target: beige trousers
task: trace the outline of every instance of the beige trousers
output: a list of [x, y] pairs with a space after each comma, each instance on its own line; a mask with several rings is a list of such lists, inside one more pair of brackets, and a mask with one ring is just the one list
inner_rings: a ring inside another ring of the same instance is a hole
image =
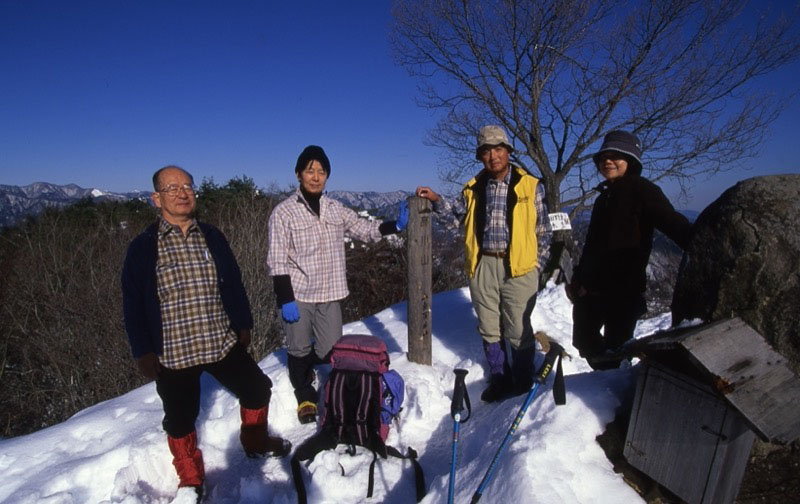
[[538, 270], [535, 269], [524, 275], [517, 277], [509, 277], [503, 258], [484, 256], [479, 261], [474, 277], [469, 282], [472, 303], [479, 321], [478, 328], [482, 338], [488, 343], [497, 343], [502, 338], [506, 339], [514, 349], [534, 347], [535, 342], [530, 320], [535, 305], [538, 288]]

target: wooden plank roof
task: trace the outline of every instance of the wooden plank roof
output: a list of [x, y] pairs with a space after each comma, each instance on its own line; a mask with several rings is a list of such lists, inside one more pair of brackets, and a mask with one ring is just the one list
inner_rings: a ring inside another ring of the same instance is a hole
[[698, 326], [660, 333], [637, 341], [635, 347], [637, 354], [656, 355], [659, 351], [681, 348], [687, 352], [691, 363], [703, 371], [713, 386], [746, 420], [761, 438], [768, 441], [786, 444], [800, 436], [800, 380], [787, 366], [785, 358], [773, 350], [763, 337], [739, 318], [734, 318]]

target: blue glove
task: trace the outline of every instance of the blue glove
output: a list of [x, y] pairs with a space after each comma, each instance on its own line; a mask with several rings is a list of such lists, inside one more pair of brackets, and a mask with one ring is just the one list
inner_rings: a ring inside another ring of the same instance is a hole
[[406, 201], [403, 201], [401, 205], [400, 211], [396, 221], [396, 227], [398, 232], [403, 230], [407, 227], [409, 216], [409, 211], [408, 206]]
[[286, 303], [281, 306], [281, 312], [283, 320], [288, 323], [292, 323], [296, 322], [300, 319], [300, 315], [298, 306], [295, 301], [291, 301]]

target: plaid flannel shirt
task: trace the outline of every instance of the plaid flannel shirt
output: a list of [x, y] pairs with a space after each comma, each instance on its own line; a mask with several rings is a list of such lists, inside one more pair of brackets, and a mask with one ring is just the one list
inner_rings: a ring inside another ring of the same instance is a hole
[[238, 340], [222, 304], [217, 281], [216, 267], [208, 249], [202, 232], [195, 221], [191, 224], [185, 237], [179, 228], [173, 226], [160, 218], [158, 233], [158, 257], [156, 266], [157, 289], [161, 310], [163, 337], [163, 354], [159, 360], [165, 367], [177, 369], [218, 361], [226, 355]]
[[501, 180], [489, 179], [486, 188], [486, 223], [484, 228], [483, 241], [483, 250], [495, 252], [503, 252], [507, 249], [509, 242], [509, 230], [507, 222], [507, 200], [509, 184], [511, 176], [511, 170], [508, 170], [506, 176]]
[[379, 220], [369, 220], [324, 195], [320, 199], [320, 216], [314, 214], [299, 190], [275, 207], [269, 219], [269, 248], [267, 258], [268, 271], [271, 276], [290, 275], [295, 298], [301, 302], [316, 303], [336, 301], [345, 298], [349, 293], [346, 280], [345, 253], [345, 236], [355, 238], [365, 242], [378, 241], [381, 237]]

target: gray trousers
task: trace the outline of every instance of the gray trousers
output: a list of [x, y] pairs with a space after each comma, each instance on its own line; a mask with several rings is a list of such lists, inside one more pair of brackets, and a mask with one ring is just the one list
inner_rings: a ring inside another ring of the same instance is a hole
[[515, 278], [508, 275], [503, 258], [483, 256], [478, 263], [474, 277], [468, 282], [473, 305], [479, 321], [478, 329], [484, 341], [491, 344], [500, 341], [501, 337], [509, 342], [514, 349], [534, 347], [535, 342], [530, 320], [535, 305], [538, 288], [538, 270], [535, 269], [524, 275]]
[[334, 344], [342, 337], [342, 315], [339, 301], [323, 303], [308, 303], [296, 301], [300, 314], [300, 319], [293, 323], [287, 323], [281, 318], [286, 337], [286, 342], [289, 355], [296, 357], [303, 357], [311, 353], [312, 349], [320, 359], [324, 358]]

